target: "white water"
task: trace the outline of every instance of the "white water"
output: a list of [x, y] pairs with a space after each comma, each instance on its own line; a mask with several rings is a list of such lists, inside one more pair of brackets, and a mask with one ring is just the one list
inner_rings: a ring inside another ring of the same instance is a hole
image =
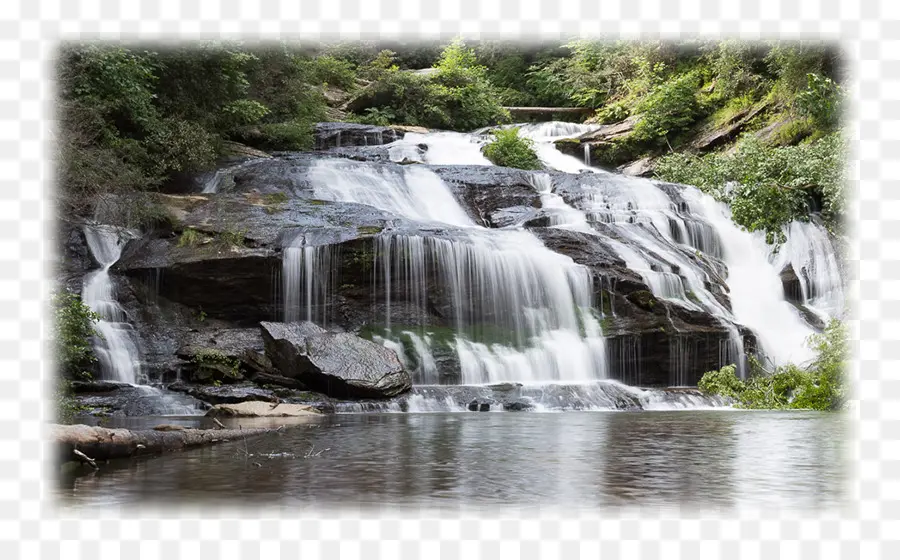
[[[569, 259], [546, 249], [537, 238], [523, 229], [484, 229], [472, 221], [437, 174], [416, 166], [393, 168], [323, 159], [309, 173], [318, 198], [363, 203], [421, 223], [439, 225], [448, 238], [385, 232], [376, 241], [376, 280], [388, 300], [398, 294], [425, 309], [427, 279], [436, 273], [453, 301], [457, 335], [455, 346], [465, 383], [583, 381], [606, 377], [605, 344], [599, 325], [590, 313], [591, 287], [588, 273]], [[610, 173], [589, 166], [589, 153], [583, 160], [560, 153], [552, 141], [593, 131], [597, 126], [566, 123], [522, 125], [522, 133], [536, 141], [537, 154], [548, 168], [584, 176], [581, 195], [570, 204], [554, 188], [549, 174], [531, 174], [531, 181], [553, 226], [601, 235], [594, 225], [600, 223], [615, 235], [602, 234], [602, 238], [631, 268], [641, 275], [654, 294], [688, 308], [703, 309], [717, 318], [729, 336], [720, 350], [724, 364], [744, 354], [739, 324], [753, 329], [767, 357], [776, 363], [801, 362], [810, 356], [804, 341], [813, 331], [784, 297], [778, 272], [789, 263], [802, 280], [804, 304], [825, 319], [844, 305], [836, 260], [822, 229], [814, 224], [791, 224], [783, 251], [775, 256], [759, 237], [740, 230], [731, 221], [727, 208], [691, 187], [680, 188], [680, 195], [671, 195], [653, 181]], [[390, 145], [392, 159], [407, 157], [438, 165], [492, 165], [480, 152], [487, 137], [468, 133], [409, 134]], [[410, 331], [415, 357], [403, 357], [418, 364], [418, 382], [435, 383], [434, 361], [427, 333]], [[291, 291], [307, 294], [302, 308], [311, 309], [320, 299], [314, 282], [289, 271], [286, 259], [285, 284]], [[508, 329], [515, 335], [512, 343], [481, 341], [476, 327], [486, 323]], [[689, 350], [673, 342], [672, 368], [681, 380]], [[710, 274], [723, 279], [729, 291], [724, 299], [706, 287], [717, 282]], [[428, 148], [422, 155], [415, 146], [425, 144]], [[383, 323], [390, 328], [393, 319], [388, 314]]]
[[136, 383], [140, 373], [139, 355], [131, 334], [131, 327], [127, 322], [124, 312], [116, 300], [114, 289], [108, 270], [119, 258], [126, 239], [116, 229], [105, 226], [85, 226], [84, 232], [91, 253], [101, 266], [100, 269], [87, 275], [83, 284], [82, 300], [90, 309], [98, 314], [101, 318], [94, 326], [100, 337], [95, 340], [94, 350], [100, 362], [102, 379], [132, 384]]
[[[386, 233], [376, 238], [376, 280], [389, 303], [392, 294], [399, 292], [420, 309], [426, 309], [426, 275], [435, 274], [452, 303], [463, 383], [479, 383], [509, 380], [533, 382], [555, 380], [578, 381], [605, 378], [604, 340], [590, 310], [592, 288], [589, 272], [565, 256], [546, 249], [537, 238], [525, 230], [499, 230], [480, 227], [466, 213], [440, 178], [429, 170], [415, 167], [382, 168], [368, 164], [322, 159], [311, 170], [309, 176], [317, 198], [367, 204], [421, 223], [436, 225], [450, 234], [448, 238]], [[469, 340], [469, 333], [483, 334], [497, 330], [510, 342], [488, 344]], [[291, 271], [285, 268], [285, 286], [293, 289], [304, 280], [288, 278]], [[458, 144], [462, 135], [442, 136], [452, 145]], [[428, 149], [429, 158], [445, 151]], [[385, 327], [392, 327], [392, 317], [385, 317]], [[430, 138], [431, 146], [440, 145], [440, 139]]]
[[89, 249], [102, 268], [86, 275], [83, 283], [82, 302], [101, 317], [93, 326], [100, 336], [93, 339], [93, 347], [100, 363], [101, 379], [133, 385], [143, 398], [154, 399], [156, 408], [170, 415], [191, 415], [201, 413], [195, 406], [184, 404], [185, 398], [166, 393], [154, 387], [138, 384], [142, 379], [140, 355], [133, 334], [133, 330], [123, 310], [117, 301], [114, 287], [109, 274], [110, 267], [118, 261], [123, 247], [129, 237], [119, 229], [103, 225], [94, 225], [83, 228]]
[[774, 268], [779, 271], [786, 266], [792, 266], [800, 281], [802, 303], [824, 320], [844, 314], [845, 298], [842, 279], [835, 250], [822, 226], [813, 222], [793, 222], [785, 229], [786, 241], [778, 252], [769, 256]]

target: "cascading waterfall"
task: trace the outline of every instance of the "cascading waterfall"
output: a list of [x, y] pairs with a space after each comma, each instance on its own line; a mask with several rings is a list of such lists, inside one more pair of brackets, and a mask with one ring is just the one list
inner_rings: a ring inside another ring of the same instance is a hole
[[[592, 281], [587, 270], [548, 248], [523, 228], [488, 229], [475, 225], [437, 174], [418, 166], [401, 167], [321, 159], [308, 172], [316, 198], [365, 204], [413, 221], [421, 229], [385, 230], [373, 239], [373, 281], [387, 303], [381, 322], [387, 329], [381, 343], [394, 348], [409, 367], [415, 367], [417, 384], [439, 383], [434, 351], [442, 336], [427, 326], [426, 305], [435, 286], [449, 301], [453, 335], [452, 347], [462, 373], [461, 383], [590, 381], [606, 377], [606, 347], [599, 323], [592, 310]], [[547, 168], [581, 175], [581, 193], [568, 199], [555, 192], [550, 173], [529, 175], [552, 226], [598, 235], [644, 280], [654, 294], [686, 308], [705, 311], [718, 319], [726, 336], [720, 343], [720, 361], [745, 368], [741, 324], [756, 332], [760, 348], [773, 362], [802, 361], [809, 355], [803, 343], [812, 330], [784, 298], [778, 272], [791, 265], [802, 282], [803, 303], [821, 316], [831, 316], [844, 304], [838, 267], [821, 228], [814, 224], [791, 224], [783, 251], [774, 255], [758, 236], [741, 230], [731, 222], [728, 208], [691, 187], [672, 186], [591, 168], [587, 148], [584, 161], [558, 152], [552, 140], [577, 137], [598, 127], [563, 122], [521, 126], [522, 133], [536, 140], [536, 151]], [[284, 282], [287, 318], [319, 320], [312, 310], [326, 302], [330, 283], [320, 275], [332, 266], [325, 263], [324, 246], [296, 238], [285, 247]], [[447, 133], [409, 134], [388, 146], [391, 158], [440, 165], [491, 165], [480, 150], [487, 138], [478, 131], [472, 134]], [[676, 332], [670, 335], [672, 384], [686, 384], [695, 343]], [[401, 321], [391, 316], [391, 298], [401, 298], [424, 315], [417, 319], [404, 312]], [[639, 356], [642, 349], [619, 344], [616, 352]], [[711, 291], [718, 282], [728, 287], [724, 295]], [[627, 381], [629, 372], [617, 372]]]
[[[317, 198], [366, 204], [424, 224], [438, 225], [449, 234], [448, 238], [384, 232], [375, 241], [376, 280], [389, 301], [392, 293], [403, 293], [406, 300], [425, 308], [427, 276], [433, 272], [452, 303], [456, 337], [455, 344], [464, 383], [507, 381], [535, 382], [559, 380], [586, 381], [605, 377], [605, 347], [599, 324], [592, 313], [592, 285], [589, 272], [567, 257], [547, 249], [535, 236], [525, 230], [493, 230], [476, 225], [469, 217], [443, 182], [434, 172], [418, 168], [388, 169], [362, 163], [327, 160], [317, 162], [308, 174]], [[309, 283], [285, 267], [285, 289]], [[484, 341], [488, 333], [501, 340]], [[385, 325], [392, 328], [391, 316], [386, 316]]]
[[814, 222], [795, 222], [785, 228], [786, 241], [780, 249], [770, 255], [770, 260], [775, 268], [780, 271], [787, 266], [792, 267], [800, 282], [800, 299], [803, 305], [824, 320], [839, 316], [844, 313], [845, 299], [842, 279], [835, 250], [824, 227]]
[[137, 382], [140, 372], [140, 364], [137, 351], [125, 313], [116, 301], [114, 289], [108, 270], [120, 257], [125, 240], [116, 229], [105, 226], [85, 226], [84, 231], [89, 249], [102, 268], [89, 274], [84, 280], [82, 298], [84, 303], [101, 317], [94, 327], [100, 336], [94, 340], [94, 348], [100, 362], [102, 379], [132, 384]]
[[93, 347], [100, 364], [102, 380], [114, 381], [134, 386], [143, 399], [152, 399], [154, 410], [173, 415], [194, 415], [202, 412], [185, 396], [166, 393], [154, 387], [138, 384], [145, 381], [142, 376], [140, 357], [131, 326], [127, 321], [126, 314], [116, 299], [115, 290], [109, 274], [109, 268], [118, 261], [127, 238], [122, 231], [107, 225], [88, 225], [83, 229], [89, 249], [101, 268], [87, 275], [83, 281], [82, 301], [101, 318], [93, 325], [99, 336], [94, 338]]

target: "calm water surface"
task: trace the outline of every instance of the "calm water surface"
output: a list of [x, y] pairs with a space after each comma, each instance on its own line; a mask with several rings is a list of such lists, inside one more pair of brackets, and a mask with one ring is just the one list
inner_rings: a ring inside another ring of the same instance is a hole
[[204, 502], [280, 504], [299, 507], [342, 505], [348, 507], [422, 505], [435, 506], [477, 506], [556, 505], [593, 507], [648, 505], [734, 507], [768, 505], [808, 509], [843, 505], [847, 464], [844, 453], [847, 430], [844, 416], [832, 413], [701, 410], [664, 412], [469, 413], [336, 415], [289, 428], [281, 433], [114, 465], [95, 474], [61, 482], [58, 489], [65, 503], [81, 506], [124, 504]]

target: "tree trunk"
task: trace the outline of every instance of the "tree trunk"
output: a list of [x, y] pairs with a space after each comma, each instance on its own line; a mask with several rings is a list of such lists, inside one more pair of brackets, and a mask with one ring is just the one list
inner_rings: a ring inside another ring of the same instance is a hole
[[56, 445], [59, 461], [63, 463], [70, 461], [86, 462], [86, 460], [101, 461], [174, 451], [221, 442], [239, 440], [249, 437], [277, 431], [269, 428], [235, 429], [194, 429], [177, 426], [167, 426], [165, 430], [157, 429], [134, 431], [123, 429], [109, 429], [84, 425], [62, 425], [52, 424], [50, 428], [50, 440]]

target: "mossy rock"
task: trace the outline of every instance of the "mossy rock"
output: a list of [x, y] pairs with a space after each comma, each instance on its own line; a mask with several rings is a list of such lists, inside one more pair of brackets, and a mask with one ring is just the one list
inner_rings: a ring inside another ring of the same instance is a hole
[[628, 294], [627, 299], [632, 303], [638, 307], [649, 311], [653, 311], [659, 302], [652, 293], [646, 290], [640, 290]]

